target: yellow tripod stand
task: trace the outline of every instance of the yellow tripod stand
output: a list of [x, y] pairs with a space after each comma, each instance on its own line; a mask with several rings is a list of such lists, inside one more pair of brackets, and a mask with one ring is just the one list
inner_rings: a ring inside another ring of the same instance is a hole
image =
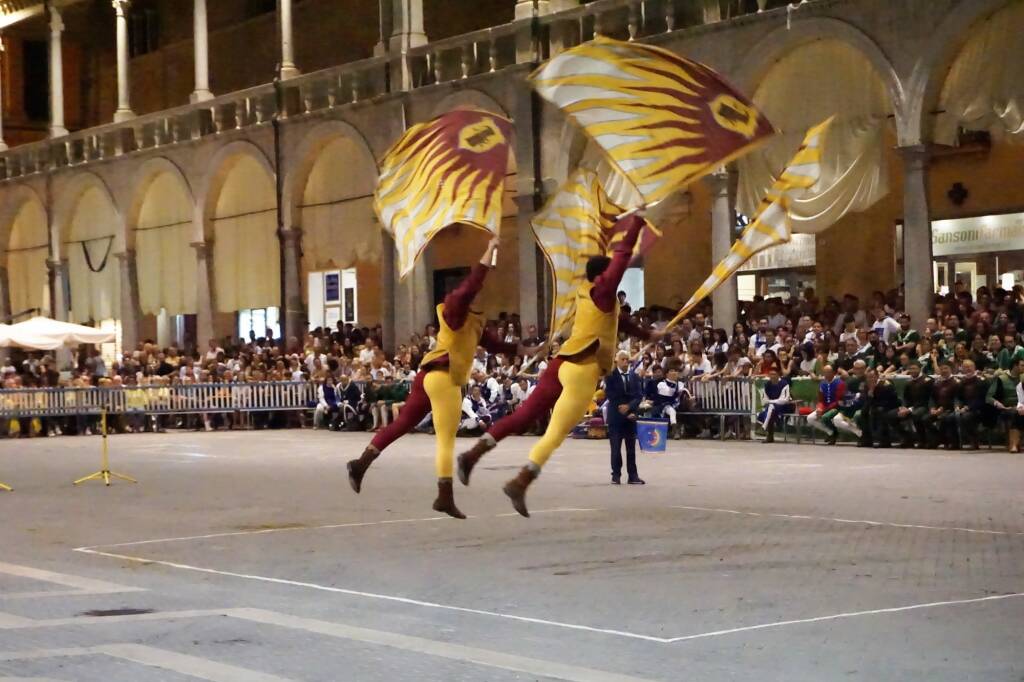
[[106, 486], [110, 486], [112, 478], [120, 479], [128, 482], [137, 483], [138, 481], [126, 475], [110, 470], [109, 465], [107, 434], [107, 415], [106, 410], [102, 410], [101, 415], [102, 453], [101, 470], [93, 473], [74, 481], [74, 485], [93, 480], [102, 480]]

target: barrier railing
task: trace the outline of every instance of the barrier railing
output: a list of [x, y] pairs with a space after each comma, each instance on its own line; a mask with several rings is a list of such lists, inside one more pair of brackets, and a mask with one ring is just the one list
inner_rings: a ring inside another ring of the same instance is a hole
[[696, 402], [695, 411], [700, 413], [719, 414], [754, 415], [757, 397], [755, 378], [741, 377], [739, 378], [717, 378], [705, 380], [692, 379], [685, 382], [686, 387], [694, 398]]
[[266, 382], [262, 383], [213, 384], [109, 388], [74, 388], [10, 389], [0, 390], [0, 417], [4, 418], [72, 416], [86, 414], [98, 414], [104, 410], [111, 414], [134, 413], [157, 414], [181, 414], [304, 410], [317, 400], [316, 384], [311, 382]]

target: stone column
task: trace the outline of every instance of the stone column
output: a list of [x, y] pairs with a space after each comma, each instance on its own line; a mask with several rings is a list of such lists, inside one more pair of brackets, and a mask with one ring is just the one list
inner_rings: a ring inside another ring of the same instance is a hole
[[282, 297], [283, 309], [283, 325], [282, 336], [287, 344], [292, 336], [297, 337], [300, 343], [306, 330], [306, 313], [302, 299], [300, 249], [301, 241], [301, 230], [296, 227], [279, 231], [279, 235], [283, 257], [284, 272]]
[[300, 73], [294, 61], [292, 6], [292, 0], [279, 0], [281, 52], [281, 65], [280, 69], [281, 79], [285, 80], [296, 76]]
[[394, 240], [381, 229], [381, 255], [380, 266], [381, 288], [381, 322], [383, 337], [383, 345], [389, 355], [392, 355], [397, 347], [396, 338], [396, 316], [395, 311], [396, 271], [395, 262], [396, 258]]
[[[521, 193], [516, 197], [517, 211], [516, 229], [518, 234], [518, 268], [519, 312], [523, 328], [536, 323], [540, 329], [548, 320], [540, 321], [540, 289], [539, 289], [537, 248], [530, 221], [534, 213], [534, 198], [531, 191], [526, 194], [527, 188], [522, 186]], [[501, 254], [499, 246], [499, 258], [507, 258], [510, 254]]]
[[[69, 303], [65, 296], [65, 281], [67, 276], [66, 263], [59, 260], [48, 259], [46, 262], [50, 277], [51, 308], [54, 319], [67, 321], [69, 316]], [[72, 361], [72, 355], [69, 348], [63, 347], [54, 351], [58, 369], [70, 368]]]
[[[6, 268], [0, 266], [0, 323], [5, 324], [9, 324], [14, 321], [9, 318], [12, 313], [10, 303], [10, 292], [8, 274]], [[4, 347], [0, 347], [0, 360], [5, 364], [8, 357], [8, 350]]]
[[[2, 97], [0, 97], [0, 152], [7, 150], [8, 147], [4, 140], [3, 134], [3, 130], [2, 111], [3, 113]], [[2, 94], [3, 87], [2, 76], [4, 65], [3, 57], [4, 57], [5, 48], [1, 36], [0, 38], [0, 94]]]
[[161, 309], [156, 316], [156, 342], [162, 349], [172, 345], [172, 317], [167, 313], [165, 309]]
[[206, 0], [194, 0], [194, 67], [195, 89], [190, 98], [191, 102], [199, 102], [212, 99], [213, 95], [209, 87], [208, 37], [207, 26]]
[[67, 135], [68, 131], [65, 126], [64, 115], [62, 52], [61, 36], [64, 29], [64, 25], [60, 13], [54, 5], [49, 4], [50, 16], [50, 100], [51, 114], [50, 137], [54, 138]]
[[119, 122], [129, 120], [135, 117], [130, 105], [130, 96], [127, 11], [131, 0], [112, 0], [112, 4], [115, 11], [116, 33], [118, 106], [114, 116], [114, 121]]
[[934, 292], [932, 236], [928, 195], [928, 178], [929, 150], [924, 144], [899, 148], [902, 154], [904, 173], [903, 263], [906, 312], [910, 314], [913, 328], [921, 330], [931, 313]]
[[[733, 240], [734, 214], [730, 197], [730, 172], [723, 170], [705, 177], [705, 181], [710, 190], [712, 201], [712, 237], [711, 241], [712, 251], [712, 267], [716, 266], [729, 253]], [[737, 319], [738, 311], [738, 289], [735, 273], [725, 281], [712, 294], [713, 312], [713, 321], [716, 328], [730, 329]]]
[[136, 270], [135, 252], [130, 250], [115, 254], [119, 262], [120, 280], [120, 307], [121, 341], [122, 351], [134, 351], [138, 343], [139, 337], [139, 324], [140, 314]]
[[393, 62], [392, 73], [398, 75], [393, 77], [392, 87], [396, 89], [409, 90], [412, 86], [412, 75], [410, 71], [407, 55], [410, 48], [426, 45], [427, 41], [423, 26], [423, 0], [390, 0], [392, 4], [391, 19], [392, 30], [389, 41], [389, 51], [398, 62]]
[[212, 254], [212, 241], [192, 242], [190, 246], [195, 249], [197, 262], [196, 280], [197, 302], [196, 347], [201, 350], [206, 348], [209, 341], [214, 335], [213, 315], [214, 305], [212, 293], [212, 267], [210, 261]]

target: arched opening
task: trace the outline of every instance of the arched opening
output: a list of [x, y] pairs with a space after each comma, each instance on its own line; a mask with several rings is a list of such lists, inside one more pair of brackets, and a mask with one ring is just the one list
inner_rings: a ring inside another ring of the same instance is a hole
[[30, 200], [23, 203], [13, 221], [7, 246], [6, 261], [9, 295], [10, 313], [16, 316], [24, 312], [37, 310], [39, 314], [50, 316], [51, 312], [49, 279], [47, 266], [49, 238], [46, 214], [40, 201]]
[[381, 321], [381, 278], [380, 263], [382, 239], [372, 206], [377, 173], [375, 161], [363, 142], [343, 135], [333, 138], [321, 145], [302, 190], [301, 202], [297, 207], [302, 233], [302, 263], [309, 327], [335, 329], [339, 323], [373, 327]]
[[280, 338], [280, 248], [277, 234], [276, 193], [273, 177], [257, 159], [248, 155], [237, 155], [226, 162], [226, 174], [215, 200], [212, 218], [214, 302], [219, 313], [235, 313], [237, 323], [231, 331], [217, 325], [222, 336], [230, 331], [231, 335], [263, 337], [266, 329], [270, 329], [276, 338]]
[[193, 205], [188, 191], [181, 178], [170, 171], [161, 171], [151, 178], [143, 191], [133, 235], [135, 241], [137, 281], [140, 311], [145, 316], [151, 316], [143, 325], [155, 325], [157, 342], [162, 346], [183, 345], [187, 336], [194, 339], [194, 332], [187, 334], [188, 318], [197, 312], [197, 289], [195, 285], [197, 274], [196, 253], [190, 245], [194, 240], [193, 229]]
[[[826, 38], [796, 46], [770, 66], [758, 83], [752, 99], [781, 132], [774, 140], [737, 161], [736, 211], [742, 216], [749, 216], [795, 152], [808, 128], [831, 116], [836, 116], [825, 143], [820, 183], [805, 197], [793, 203], [791, 210], [795, 235], [791, 243], [772, 248], [747, 265], [737, 279], [742, 299], [759, 295], [789, 298], [809, 287], [822, 288], [833, 294], [861, 293], [864, 270], [877, 275], [883, 289], [893, 286], [895, 266], [893, 248], [859, 249], [855, 241], [880, 245], [893, 245], [895, 224], [870, 213], [890, 191], [890, 164], [894, 155], [885, 149], [895, 146], [894, 106], [888, 85], [869, 56], [846, 40]], [[863, 267], [830, 267], [828, 259], [847, 258], [851, 252], [863, 260]], [[831, 245], [826, 255], [821, 247], [823, 240]], [[740, 229], [744, 221], [739, 216], [735, 226]], [[826, 262], [818, 262], [821, 253]]]
[[62, 250], [67, 259], [70, 303], [69, 318], [74, 322], [116, 331], [116, 342], [104, 345], [101, 350], [107, 362], [112, 362], [121, 353], [121, 280], [120, 263], [116, 255], [123, 252], [124, 244], [120, 229], [121, 220], [106, 190], [96, 183], [85, 188], [75, 201], [63, 234]]

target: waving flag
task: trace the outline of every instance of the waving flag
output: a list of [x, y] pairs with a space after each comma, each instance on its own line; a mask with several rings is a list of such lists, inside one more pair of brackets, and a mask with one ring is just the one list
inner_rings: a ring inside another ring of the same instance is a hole
[[755, 106], [710, 68], [656, 47], [601, 37], [561, 53], [536, 70], [531, 77], [535, 89], [543, 97], [560, 108], [598, 144], [616, 168], [632, 182], [648, 204], [652, 204], [737, 157], [743, 155], [775, 133], [774, 128]]
[[[577, 289], [586, 280], [585, 269], [587, 258], [594, 255], [609, 255], [624, 235], [624, 231], [616, 228], [616, 219], [625, 211], [610, 200], [601, 185], [595, 171], [577, 168], [569, 177], [557, 193], [531, 220], [533, 230], [550, 266], [553, 277], [554, 299], [552, 307], [551, 331], [555, 334], [568, 327], [575, 315], [575, 297]], [[642, 233], [634, 253], [640, 256], [662, 233], [649, 223]]]
[[669, 328], [681, 321], [690, 310], [732, 275], [755, 254], [769, 247], [790, 241], [792, 231], [790, 209], [791, 202], [806, 193], [819, 179], [821, 172], [822, 145], [828, 128], [834, 119], [830, 118], [807, 131], [803, 142], [790, 162], [762, 200], [753, 218], [739, 239], [734, 242], [729, 254], [721, 261], [697, 291], [669, 324]]
[[394, 237], [398, 253], [400, 274], [403, 278], [412, 270], [418, 257], [434, 235], [453, 223], [465, 223], [497, 235], [501, 222], [503, 190], [509, 159], [513, 129], [511, 121], [495, 114], [473, 109], [459, 109], [447, 113], [431, 121], [411, 127], [383, 158], [380, 178], [374, 197], [374, 207], [383, 226]]

